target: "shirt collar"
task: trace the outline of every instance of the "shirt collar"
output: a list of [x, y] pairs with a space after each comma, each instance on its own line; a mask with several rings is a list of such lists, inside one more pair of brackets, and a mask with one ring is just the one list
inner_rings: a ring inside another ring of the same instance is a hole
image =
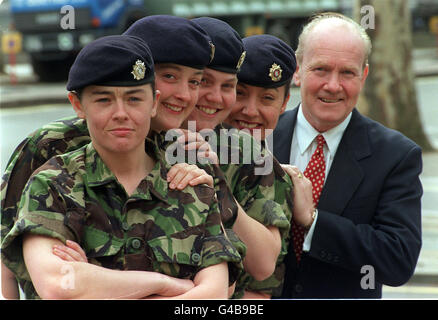
[[[297, 117], [296, 134], [300, 153], [302, 156], [315, 139], [320, 133], [310, 124], [304, 116], [302, 109], [301, 104], [300, 104]], [[335, 154], [344, 132], [350, 121], [352, 115], [351, 111], [344, 121], [335, 127], [323, 133], [322, 134], [326, 142], [329, 151], [332, 158]]]

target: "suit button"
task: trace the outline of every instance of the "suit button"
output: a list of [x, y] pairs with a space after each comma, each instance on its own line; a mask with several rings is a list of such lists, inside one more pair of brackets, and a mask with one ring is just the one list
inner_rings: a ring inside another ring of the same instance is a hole
[[295, 292], [297, 293], [301, 293], [303, 290], [303, 288], [301, 284], [296, 284], [294, 287]]
[[325, 250], [321, 250], [320, 253], [320, 257], [324, 259], [327, 255], [326, 251]]
[[339, 256], [334, 256], [333, 262], [336, 263], [340, 262], [339, 261]]

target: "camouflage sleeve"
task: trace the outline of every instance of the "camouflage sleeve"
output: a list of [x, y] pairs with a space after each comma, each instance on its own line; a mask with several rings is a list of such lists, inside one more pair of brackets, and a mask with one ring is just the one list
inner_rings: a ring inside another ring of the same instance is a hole
[[[281, 235], [282, 244], [281, 251], [277, 260], [275, 271], [270, 277], [262, 281], [257, 281], [251, 277], [248, 281], [248, 289], [252, 291], [257, 291], [276, 296], [281, 295], [282, 288], [284, 279], [285, 267], [283, 260], [287, 252], [290, 240], [290, 232], [283, 232]], [[293, 206], [293, 185], [289, 175], [284, 172], [276, 159], [274, 157], [274, 167], [273, 167], [276, 178], [275, 183], [275, 202], [280, 204], [289, 222], [291, 223]]]
[[[202, 260], [201, 266], [205, 267], [218, 264], [224, 261], [228, 262], [229, 276], [229, 282], [230, 284], [234, 283], [243, 270], [243, 265], [242, 258], [239, 252], [243, 252], [240, 247], [236, 248], [234, 244], [238, 243], [238, 240], [234, 239], [233, 233], [225, 230], [222, 223], [217, 200], [215, 195], [211, 194], [212, 200], [210, 207], [210, 211], [206, 223], [206, 232], [203, 241], [201, 258]], [[213, 193], [214, 189], [209, 188]]]
[[69, 117], [48, 124], [37, 130], [28, 136], [14, 151], [6, 167], [5, 173], [2, 178], [1, 191], [1, 206], [0, 210], [1, 228], [1, 241], [11, 229], [17, 217], [17, 213], [19, 202], [25, 186], [32, 173], [49, 159], [53, 156], [75, 150], [90, 141], [86, 124], [83, 120], [75, 117]]
[[220, 164], [236, 200], [248, 215], [266, 226], [277, 226], [282, 234], [287, 234], [290, 227], [290, 219], [288, 219], [282, 207], [276, 200], [277, 195], [276, 190], [279, 178], [275, 172], [274, 158], [270, 152], [249, 135], [243, 132], [239, 132], [239, 150], [234, 147], [229, 148], [230, 158], [232, 158], [233, 153], [239, 152], [239, 163]]
[[[274, 158], [273, 170], [275, 175], [275, 185], [274, 183], [275, 196], [274, 201], [280, 205], [290, 226], [291, 225], [293, 208], [293, 184], [291, 179], [287, 173], [282, 169], [280, 163]], [[283, 242], [281, 254], [283, 258], [285, 254], [286, 255], [290, 237], [290, 228], [280, 229]]]
[[205, 170], [207, 174], [211, 175], [213, 178], [215, 191], [217, 197], [219, 210], [221, 215], [221, 220], [223, 225], [225, 229], [231, 229], [237, 217], [238, 208], [236, 202], [230, 189], [228, 185], [224, 174], [218, 165], [208, 164], [197, 164], [199, 168], [201, 168]]
[[73, 232], [64, 222], [67, 211], [65, 203], [57, 190], [51, 184], [51, 177], [56, 176], [58, 172], [42, 171], [31, 178], [26, 186], [20, 201], [18, 219], [11, 229], [5, 236], [1, 246], [1, 254], [2, 260], [19, 278], [31, 281], [24, 264], [24, 259], [22, 253], [22, 235], [29, 233], [52, 237], [64, 242], [68, 239], [78, 241]]
[[2, 179], [1, 188], [1, 202], [0, 211], [1, 229], [0, 233], [1, 237], [1, 241], [3, 241], [4, 237], [11, 229], [14, 223], [14, 219], [17, 215], [17, 209], [22, 192], [27, 181], [31, 174], [25, 167], [20, 170], [17, 169], [21, 167], [20, 163], [23, 156], [23, 150], [27, 148], [29, 144], [29, 138], [25, 138], [14, 151], [8, 162]]

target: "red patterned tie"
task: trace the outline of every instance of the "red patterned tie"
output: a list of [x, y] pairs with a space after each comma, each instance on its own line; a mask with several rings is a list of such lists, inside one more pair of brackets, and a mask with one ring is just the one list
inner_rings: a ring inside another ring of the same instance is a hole
[[[325, 164], [323, 148], [325, 141], [324, 137], [322, 135], [318, 135], [316, 139], [317, 139], [317, 147], [310, 160], [304, 172], [304, 176], [308, 178], [312, 183], [313, 200], [315, 207], [317, 206], [324, 182], [325, 176]], [[303, 243], [304, 241], [305, 229], [294, 222], [292, 224], [292, 230], [294, 245], [295, 252], [297, 261], [299, 264], [301, 256]]]

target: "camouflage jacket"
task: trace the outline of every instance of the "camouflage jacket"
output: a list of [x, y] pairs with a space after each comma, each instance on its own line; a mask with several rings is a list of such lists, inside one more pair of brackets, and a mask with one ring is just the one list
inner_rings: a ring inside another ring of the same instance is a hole
[[[266, 226], [274, 226], [279, 228], [282, 238], [281, 252], [277, 260], [277, 266], [273, 275], [262, 281], [256, 281], [249, 273], [245, 273], [239, 278], [233, 298], [241, 298], [245, 289], [264, 292], [271, 295], [282, 290], [284, 271], [283, 259], [287, 252], [290, 235], [290, 222], [292, 215], [293, 200], [292, 183], [289, 176], [284, 172], [278, 162], [267, 149], [253, 138], [250, 134], [225, 124], [220, 124], [213, 130], [202, 130], [200, 133], [211, 146], [213, 151], [218, 155], [219, 167], [225, 177], [229, 191], [249, 216]], [[172, 152], [167, 157], [179, 162], [192, 162], [199, 165], [200, 155], [186, 154], [179, 158], [175, 154], [178, 147], [172, 145], [176, 139], [170, 139], [178, 136], [178, 129], [168, 132], [167, 142], [162, 142], [160, 149]]]
[[[292, 184], [289, 176], [284, 172], [279, 163], [268, 150], [248, 133], [234, 128], [226, 124], [221, 124], [215, 128], [219, 138], [223, 139], [220, 134], [221, 130], [228, 130], [230, 136], [237, 136], [239, 144], [234, 144], [232, 139], [228, 149], [223, 150], [224, 141], [217, 142], [220, 147], [218, 148], [219, 154], [220, 167], [223, 172], [235, 198], [249, 216], [266, 226], [274, 226], [279, 228], [282, 242], [281, 251], [277, 260], [276, 268], [273, 274], [263, 281], [257, 281], [248, 273], [243, 273], [237, 283], [234, 298], [241, 298], [245, 289], [262, 292], [270, 295], [274, 295], [282, 290], [285, 268], [283, 261], [288, 249], [290, 236], [290, 223], [292, 216], [293, 201]], [[224, 163], [226, 159], [231, 159], [238, 152], [240, 159], [238, 163]], [[228, 153], [224, 158], [224, 150]]]
[[36, 171], [26, 186], [20, 203], [18, 220], [5, 238], [2, 245], [2, 260], [17, 276], [24, 289], [27, 297], [35, 297], [30, 278], [23, 261], [20, 236], [26, 232], [54, 237], [64, 242], [68, 239], [78, 242], [86, 253], [90, 263], [111, 269], [156, 271], [175, 277], [192, 279], [200, 269], [225, 261], [229, 262], [230, 282], [234, 282], [241, 269], [241, 257], [223, 232], [220, 213], [214, 189], [204, 185], [186, 188], [182, 191], [168, 189], [166, 177], [169, 167], [160, 157], [160, 153], [154, 142], [147, 139], [147, 152], [157, 160], [155, 167], [141, 182], [131, 196], [127, 195], [124, 189], [96, 152], [91, 143], [69, 153], [54, 157]]
[[[287, 253], [291, 236], [291, 234], [288, 229], [280, 228], [282, 239], [281, 251], [277, 261], [274, 273], [266, 279], [262, 281], [257, 281], [247, 273], [241, 276], [243, 285], [247, 290], [262, 292], [273, 296], [277, 296], [281, 295], [284, 281], [285, 269], [284, 259]], [[291, 223], [293, 206], [293, 186], [292, 181], [288, 174], [282, 169], [280, 164], [274, 157], [273, 162], [273, 171], [275, 176], [274, 189], [275, 190], [274, 201], [280, 205], [288, 221]], [[269, 224], [264, 223], [259, 220], [262, 223], [268, 226]]]

